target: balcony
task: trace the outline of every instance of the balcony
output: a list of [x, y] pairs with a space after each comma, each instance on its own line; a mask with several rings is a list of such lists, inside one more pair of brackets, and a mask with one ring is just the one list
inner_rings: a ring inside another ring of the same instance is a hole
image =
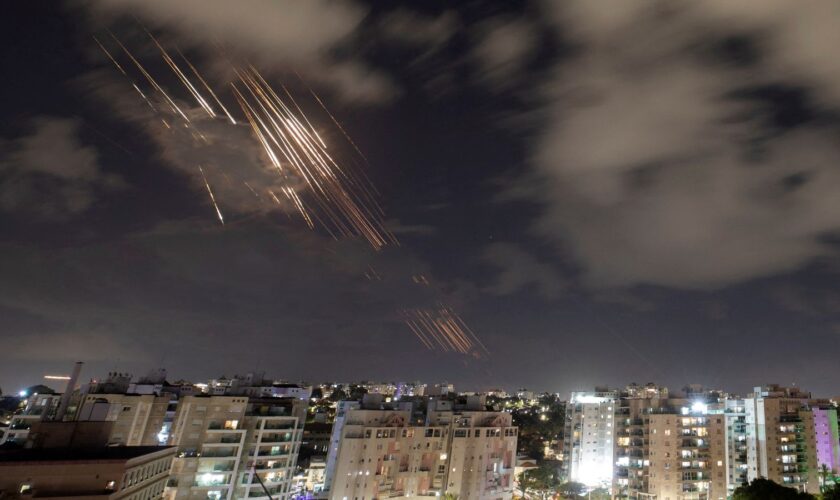
[[292, 442], [292, 437], [290, 433], [286, 435], [263, 435], [260, 440], [261, 443], [269, 443], [288, 442]]
[[201, 458], [235, 458], [239, 455], [237, 451], [233, 449], [217, 448], [211, 448], [209, 449], [203, 450], [199, 456]]
[[290, 452], [286, 450], [259, 450], [257, 456], [262, 457], [281, 457], [290, 455]]
[[217, 487], [226, 487], [230, 486], [231, 478], [224, 474], [217, 474], [205, 473], [197, 476], [192, 485], [194, 487], [202, 488]]
[[266, 464], [262, 464], [257, 463], [254, 468], [257, 471], [269, 471], [274, 470], [283, 469], [287, 467], [285, 461], [281, 462], [277, 461], [270, 465]]
[[295, 429], [295, 425], [294, 422], [275, 422], [267, 420], [262, 428], [265, 430], [288, 430]]

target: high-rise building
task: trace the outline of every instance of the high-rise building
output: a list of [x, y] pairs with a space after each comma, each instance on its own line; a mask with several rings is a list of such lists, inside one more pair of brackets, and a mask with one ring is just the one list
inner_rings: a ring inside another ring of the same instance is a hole
[[835, 475], [840, 474], [840, 436], [838, 432], [838, 424], [837, 409], [830, 405], [813, 405], [811, 409], [814, 425], [815, 443], [817, 458], [817, 463], [821, 476], [824, 472]]
[[618, 392], [598, 387], [594, 392], [573, 392], [571, 399], [566, 407], [565, 439], [564, 460], [563, 465], [565, 474], [569, 479], [592, 487], [603, 486], [609, 487], [612, 483], [614, 470], [615, 416], [619, 396]]
[[614, 405], [615, 413], [613, 424], [614, 432], [614, 471], [613, 482], [614, 490], [621, 495], [635, 494], [648, 491], [649, 477], [647, 470], [650, 464], [649, 455], [649, 414], [654, 411], [672, 411], [673, 406], [681, 407], [685, 404], [684, 400], [668, 399], [668, 390], [651, 384], [643, 386], [632, 384], [621, 392]]
[[646, 460], [649, 483], [645, 492], [655, 498], [679, 500], [725, 500], [727, 496], [725, 457], [726, 453], [725, 438], [725, 418], [721, 415], [708, 414], [706, 403], [695, 403], [688, 407], [681, 407], [678, 412], [673, 408], [664, 408], [648, 415], [649, 447]]
[[164, 495], [170, 499], [222, 499], [266, 497], [289, 499], [306, 412], [306, 403], [296, 398], [249, 398], [241, 396], [208, 396], [185, 396], [179, 403], [170, 441], [178, 450], [172, 469], [172, 477]]
[[329, 498], [338, 500], [433, 496], [451, 493], [463, 500], [511, 498], [513, 491], [513, 470], [515, 465], [517, 429], [511, 425], [511, 414], [487, 410], [482, 396], [469, 397], [463, 405], [449, 401], [429, 400], [425, 424], [419, 425], [413, 420], [413, 407], [409, 404], [384, 406], [368, 399], [363, 405], [353, 404], [339, 407], [335, 425], [325, 481]]
[[754, 431], [747, 425], [744, 399], [732, 398], [722, 401], [722, 408], [719, 404], [711, 413], [723, 416], [726, 428], [725, 435], [726, 442], [725, 459], [727, 486], [727, 495], [731, 495], [735, 489], [748, 483], [748, 461], [747, 442], [748, 436]]
[[799, 490], [814, 493], [819, 492], [819, 487], [814, 416], [809, 407], [811, 394], [795, 388], [786, 388], [775, 385], [756, 387], [753, 394], [744, 400], [746, 420], [749, 432], [747, 438], [748, 479], [763, 477]]

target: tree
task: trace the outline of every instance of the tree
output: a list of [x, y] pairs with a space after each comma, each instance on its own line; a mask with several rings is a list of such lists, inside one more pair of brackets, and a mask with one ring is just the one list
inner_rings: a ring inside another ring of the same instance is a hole
[[825, 464], [821, 464], [819, 472], [820, 482], [820, 491], [825, 492], [831, 489], [835, 485], [837, 484], [837, 477], [833, 473], [832, 469], [831, 469]]
[[332, 402], [336, 402], [344, 400], [347, 398], [347, 393], [343, 389], [339, 387], [335, 387], [328, 398]]
[[821, 495], [821, 500], [840, 500], [840, 484], [836, 484], [825, 487], [823, 492]]
[[760, 478], [754, 480], [747, 485], [741, 486], [734, 491], [732, 498], [734, 500], [816, 500], [816, 497], [807, 493], [800, 492], [793, 488], [785, 487], [767, 479]]
[[557, 493], [561, 485], [561, 483], [557, 468], [549, 463], [545, 463], [536, 468], [525, 471], [519, 477], [519, 484], [524, 496], [533, 495], [543, 500], [546, 500]]
[[587, 488], [584, 484], [576, 482], [567, 482], [560, 485], [558, 490], [560, 494], [563, 498], [572, 499], [579, 497], [583, 495], [587, 492]]
[[589, 492], [585, 500], [611, 500], [612, 496], [609, 489], [601, 487], [603, 488], [597, 488]]

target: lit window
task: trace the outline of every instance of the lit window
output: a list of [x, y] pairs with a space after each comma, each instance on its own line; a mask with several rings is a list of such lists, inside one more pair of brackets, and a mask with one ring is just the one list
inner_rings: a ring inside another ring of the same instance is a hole
[[32, 490], [32, 485], [28, 483], [27, 483], [20, 485], [19, 492], [21, 494], [31, 494]]
[[112, 480], [111, 480], [107, 482], [105, 488], [107, 490], [114, 490], [116, 486], [116, 481]]

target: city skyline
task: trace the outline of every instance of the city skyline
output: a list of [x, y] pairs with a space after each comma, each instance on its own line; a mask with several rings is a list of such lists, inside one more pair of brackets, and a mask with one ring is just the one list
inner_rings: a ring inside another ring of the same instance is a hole
[[367, 0], [263, 2], [242, 10], [220, 1], [13, 2], [2, 20], [5, 105], [0, 130], [0, 387], [8, 394], [67, 372], [76, 360], [91, 374], [119, 370], [139, 374], [160, 366], [188, 380], [259, 370], [293, 380], [423, 380], [483, 391], [498, 386], [562, 393], [650, 380], [676, 389], [690, 382], [743, 394], [767, 383], [799, 386], [825, 397], [839, 394], [836, 344], [840, 333], [838, 151], [840, 64], [831, 54], [839, 39], [837, 6], [827, 0], [805, 10], [774, 0], [753, 9], [716, 1], [595, 8], [587, 2], [380, 3]]

